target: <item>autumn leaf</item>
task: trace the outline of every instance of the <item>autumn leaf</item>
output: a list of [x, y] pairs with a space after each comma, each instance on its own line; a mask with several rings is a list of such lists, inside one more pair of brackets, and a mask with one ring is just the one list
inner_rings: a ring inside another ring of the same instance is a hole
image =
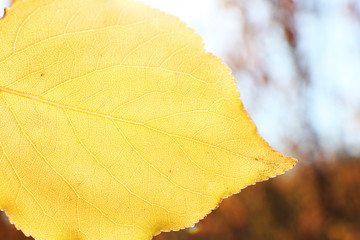
[[0, 208], [6, 211], [13, 223], [25, 233], [39, 239], [149, 239], [161, 231], [176, 230], [191, 226], [217, 206], [220, 201], [250, 184], [273, 177], [292, 167], [296, 161], [273, 150], [257, 133], [255, 126], [244, 109], [239, 97], [233, 76], [220, 59], [204, 51], [200, 37], [176, 18], [131, 0], [27, 0], [17, 0], [0, 22]]

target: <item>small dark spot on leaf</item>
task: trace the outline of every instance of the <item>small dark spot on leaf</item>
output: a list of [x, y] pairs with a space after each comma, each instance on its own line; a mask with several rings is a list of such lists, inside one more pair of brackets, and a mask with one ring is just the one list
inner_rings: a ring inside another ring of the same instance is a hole
[[46, 74], [43, 73], [41, 73], [40, 76], [42, 77]]

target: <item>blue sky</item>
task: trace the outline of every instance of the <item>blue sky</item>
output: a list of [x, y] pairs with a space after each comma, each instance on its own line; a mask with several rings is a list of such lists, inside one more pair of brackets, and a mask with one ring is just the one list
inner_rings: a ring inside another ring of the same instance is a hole
[[[302, 92], [298, 91], [300, 78], [292, 51], [285, 38], [285, 34], [274, 19], [278, 13], [270, 2], [266, 0], [238, 1], [238, 6], [225, 6], [223, 0], [143, 0], [148, 4], [177, 16], [197, 31], [203, 38], [207, 49], [222, 58], [232, 67], [231, 56], [237, 51], [246, 61], [246, 68], [251, 69], [250, 73], [239, 68], [233, 68], [233, 72], [237, 80], [242, 99], [264, 138], [276, 148], [291, 154], [291, 145], [298, 144], [301, 151], [313, 151], [311, 137], [304, 129], [310, 127], [316, 136], [319, 146], [329, 156], [344, 151], [353, 156], [360, 156], [360, 1], [352, 0], [296, 0], [294, 22], [298, 36], [297, 54], [301, 56], [299, 59], [308, 71], [310, 83]], [[257, 68], [263, 69], [273, 81], [265, 86], [259, 83], [256, 78]], [[249, 23], [255, 30], [249, 34], [246, 28]], [[243, 21], [245, 14], [247, 22]]]

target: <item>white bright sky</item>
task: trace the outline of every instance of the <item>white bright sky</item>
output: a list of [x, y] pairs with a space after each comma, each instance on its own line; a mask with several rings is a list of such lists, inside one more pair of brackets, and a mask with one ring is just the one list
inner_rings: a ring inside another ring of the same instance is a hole
[[[344, 151], [354, 156], [360, 156], [360, 0], [296, 0], [297, 6], [295, 14], [295, 22], [299, 36], [298, 52], [302, 57], [302, 64], [307, 67], [311, 83], [301, 95], [298, 91], [297, 73], [291, 52], [284, 39], [284, 34], [279, 26], [271, 23], [271, 18], [276, 14], [268, 0], [243, 0], [246, 6], [248, 19], [258, 28], [262, 30], [258, 35], [251, 47], [255, 48], [258, 61], [276, 83], [266, 87], [260, 86], [251, 75], [239, 69], [233, 69], [244, 104], [257, 125], [261, 134], [271, 145], [280, 150], [291, 154], [291, 143], [298, 143], [301, 150], [310, 152], [312, 147], [304, 128], [310, 126], [318, 138], [320, 147], [331, 154]], [[225, 7], [222, 0], [143, 0], [147, 4], [179, 17], [183, 21], [187, 23], [204, 39], [206, 49], [230, 63], [230, 56], [235, 52], [244, 53], [245, 45], [243, 35], [244, 23], [238, 8]], [[9, 4], [11, 0], [0, 0], [0, 9]], [[248, 65], [256, 68], [259, 64], [249, 58]]]

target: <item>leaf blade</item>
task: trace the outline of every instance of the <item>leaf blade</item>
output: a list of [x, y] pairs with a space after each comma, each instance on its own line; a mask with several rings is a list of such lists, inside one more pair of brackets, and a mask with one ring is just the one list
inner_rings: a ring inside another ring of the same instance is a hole
[[[0, 77], [0, 103], [2, 117], [0, 135], [2, 167], [8, 170], [0, 173], [4, 177], [0, 184], [0, 205], [24, 232], [40, 239], [110, 239], [147, 239], [160, 231], [189, 227], [216, 207], [220, 199], [237, 192], [246, 186], [276, 175], [291, 167], [296, 162], [271, 149], [256, 132], [256, 128], [244, 109], [229, 69], [217, 58], [203, 51], [201, 39], [177, 19], [131, 1], [96, 1], [84, 0], [76, 2], [63, 1], [17, 1], [0, 24], [1, 35], [5, 37], [0, 46]], [[15, 191], [8, 191], [10, 182]], [[39, 27], [40, 18], [46, 20]]]

